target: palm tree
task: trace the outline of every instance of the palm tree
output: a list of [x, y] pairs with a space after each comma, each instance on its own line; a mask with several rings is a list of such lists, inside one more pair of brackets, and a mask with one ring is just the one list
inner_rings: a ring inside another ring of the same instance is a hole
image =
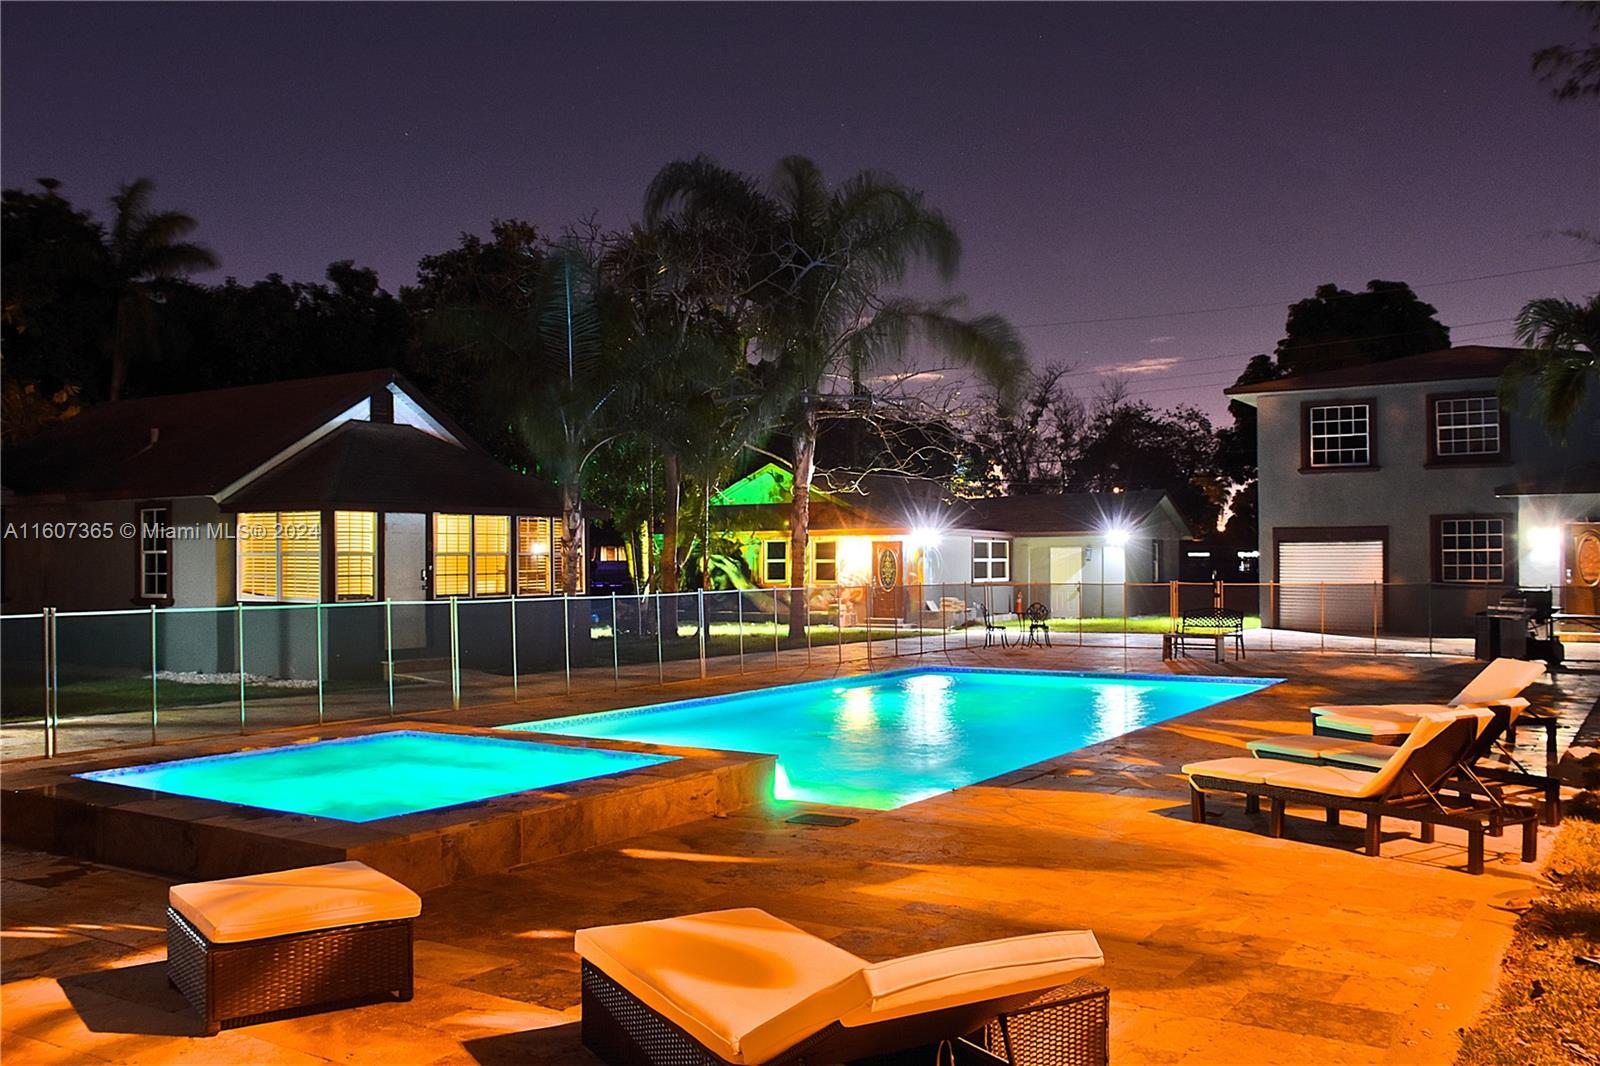
[[1581, 303], [1557, 297], [1532, 300], [1517, 315], [1515, 330], [1518, 341], [1529, 349], [1510, 364], [1502, 380], [1502, 394], [1514, 401], [1525, 378], [1531, 377], [1534, 413], [1556, 439], [1562, 440], [1600, 376], [1600, 292]]
[[110, 343], [112, 365], [108, 397], [113, 401], [120, 399], [125, 388], [129, 362], [138, 351], [151, 352], [156, 347], [156, 297], [154, 282], [217, 267], [219, 260], [206, 246], [183, 239], [199, 225], [191, 215], [176, 211], [156, 211], [150, 206], [155, 182], [145, 177], [123, 185], [111, 199], [114, 215], [105, 246], [118, 295]]
[[[796, 155], [781, 160], [766, 185], [702, 157], [668, 164], [655, 177], [646, 195], [645, 222], [651, 228], [673, 217], [718, 226], [751, 244], [744, 286], [734, 294], [738, 306], [751, 308], [753, 352], [772, 366], [772, 379], [788, 400], [785, 421], [792, 443], [791, 559], [803, 566], [809, 541], [809, 506], [821, 405], [827, 395], [845, 390], [861, 394], [873, 369], [903, 357], [917, 338], [1007, 389], [1019, 379], [1025, 352], [1016, 332], [999, 316], [960, 317], [956, 301], [927, 302], [892, 293], [914, 267], [931, 266], [945, 281], [955, 277], [961, 244], [947, 218], [924, 203], [921, 195], [889, 175], [866, 170], [830, 189], [816, 163]], [[807, 611], [801, 597], [791, 601], [790, 636], [803, 636]]]
[[520, 272], [532, 282], [508, 301], [442, 308], [427, 324], [427, 336], [471, 353], [485, 370], [481, 380], [488, 404], [497, 411], [560, 492], [564, 527], [562, 570], [564, 595], [576, 595], [581, 562], [585, 483], [593, 460], [622, 430], [617, 414], [634, 382], [610, 365], [601, 330], [600, 288], [591, 249], [573, 239], [550, 248]]

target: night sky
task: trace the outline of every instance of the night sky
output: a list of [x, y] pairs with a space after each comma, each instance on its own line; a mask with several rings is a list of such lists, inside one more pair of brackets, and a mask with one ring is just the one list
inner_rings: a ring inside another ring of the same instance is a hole
[[758, 173], [787, 153], [810, 154], [836, 179], [867, 166], [894, 172], [955, 218], [967, 249], [957, 289], [1022, 326], [1036, 362], [1073, 361], [1089, 387], [1104, 367], [1131, 368], [1136, 391], [1161, 405], [1187, 401], [1220, 411], [1220, 388], [1280, 336], [1286, 304], [1326, 280], [1357, 288], [1374, 276], [1413, 282], [1441, 311], [1457, 342], [1508, 343], [1511, 316], [1529, 296], [1592, 292], [1600, 278], [1596, 264], [1437, 287], [1426, 283], [1600, 258], [1600, 250], [1550, 234], [1568, 226], [1600, 230], [1600, 106], [1554, 102], [1528, 73], [1532, 50], [1581, 36], [1577, 17], [1552, 5], [814, 6], [45, 5], [6, 3], [3, 14], [3, 180], [8, 186], [54, 175], [74, 200], [100, 209], [117, 181], [146, 174], [158, 180], [158, 204], [189, 210], [225, 265], [214, 277], [319, 279], [327, 262], [347, 257], [376, 268], [390, 290], [413, 280], [417, 259], [500, 217], [523, 216], [553, 229], [591, 213], [608, 226], [636, 219], [644, 186], [663, 161], [700, 152]]

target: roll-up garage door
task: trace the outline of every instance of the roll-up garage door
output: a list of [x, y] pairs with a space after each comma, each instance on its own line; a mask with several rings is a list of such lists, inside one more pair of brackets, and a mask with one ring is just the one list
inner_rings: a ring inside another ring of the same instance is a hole
[[1278, 546], [1279, 626], [1283, 628], [1336, 633], [1371, 634], [1375, 620], [1381, 625], [1382, 593], [1374, 593], [1374, 584], [1384, 581], [1384, 542], [1375, 540], [1350, 541], [1280, 542]]

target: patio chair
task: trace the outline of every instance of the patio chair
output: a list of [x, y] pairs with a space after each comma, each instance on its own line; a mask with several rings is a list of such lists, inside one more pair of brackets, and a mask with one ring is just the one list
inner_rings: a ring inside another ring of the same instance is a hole
[[1027, 627], [1025, 643], [1036, 646], [1041, 645], [1050, 646], [1050, 632], [1048, 623], [1050, 616], [1049, 608], [1043, 602], [1034, 602], [1026, 609], [1025, 616]]
[[984, 647], [989, 647], [997, 638], [1002, 648], [1009, 648], [1010, 644], [1007, 628], [996, 620], [986, 603], [979, 603], [974, 606], [980, 613], [985, 629]]
[[[1101, 950], [1089, 931], [1051, 932], [951, 947], [872, 964], [763, 911], [747, 908], [579, 930], [574, 943], [581, 960], [583, 1044], [603, 1061], [618, 1066], [845, 1063], [883, 1055], [904, 1055], [894, 1061], [933, 1063], [946, 1042], [956, 1050], [955, 1062], [1007, 1062], [961, 1039], [1104, 962]], [[1072, 1061], [1104, 1061], [1103, 1018], [1099, 1058]]]
[[[1473, 748], [1463, 761], [1479, 779], [1492, 786], [1510, 785], [1537, 789], [1540, 795], [1546, 824], [1559, 825], [1561, 815], [1560, 781], [1553, 775], [1532, 774], [1517, 759], [1505, 742], [1518, 710], [1501, 706], [1491, 709], [1492, 720], [1480, 734]], [[1248, 742], [1247, 747], [1255, 757], [1340, 767], [1369, 772], [1381, 769], [1395, 753], [1396, 746], [1344, 737], [1324, 735], [1288, 735], [1256, 739]], [[1498, 752], [1502, 760], [1489, 761]], [[1410, 720], [1413, 729], [1419, 718]]]
[[1483, 873], [1484, 834], [1514, 823], [1522, 825], [1522, 861], [1534, 861], [1537, 845], [1537, 811], [1504, 803], [1481, 787], [1466, 761], [1494, 715], [1486, 709], [1465, 708], [1425, 714], [1387, 761], [1373, 772], [1268, 758], [1234, 757], [1189, 764], [1181, 768], [1190, 781], [1192, 820], [1204, 822], [1206, 794], [1217, 791], [1244, 794], [1246, 813], [1257, 813], [1262, 797], [1269, 801], [1269, 836], [1282, 837], [1286, 804], [1291, 803], [1324, 808], [1329, 825], [1338, 825], [1340, 811], [1353, 810], [1365, 814], [1365, 852], [1372, 857], [1380, 855], [1383, 818], [1390, 817], [1419, 822], [1421, 841], [1432, 842], [1435, 825], [1447, 825], [1464, 830], [1468, 836], [1468, 873]]

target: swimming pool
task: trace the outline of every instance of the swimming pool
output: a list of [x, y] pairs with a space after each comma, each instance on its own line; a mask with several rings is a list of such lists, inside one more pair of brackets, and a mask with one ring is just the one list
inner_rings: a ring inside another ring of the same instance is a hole
[[446, 733], [399, 731], [76, 774], [85, 779], [273, 810], [357, 822], [365, 822], [602, 776], [669, 761], [672, 757]]
[[833, 681], [807, 683], [645, 707], [522, 723], [504, 728], [577, 736], [774, 754], [778, 755], [776, 798], [889, 810], [1010, 771], [1274, 684], [1280, 679], [1194, 678], [951, 668], [917, 668]]

